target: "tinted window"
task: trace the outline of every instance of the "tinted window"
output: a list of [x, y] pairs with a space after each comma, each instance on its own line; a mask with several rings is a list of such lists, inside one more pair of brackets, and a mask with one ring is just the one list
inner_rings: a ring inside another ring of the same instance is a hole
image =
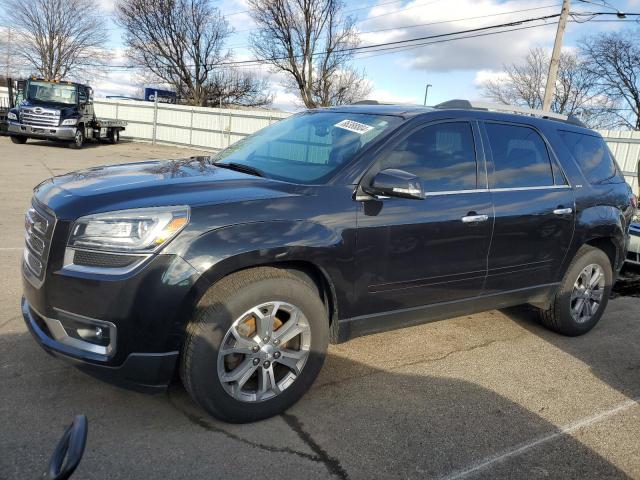
[[494, 166], [493, 187], [498, 188], [511, 188], [541, 186], [552, 186], [554, 182], [549, 155], [545, 143], [539, 134], [531, 128], [510, 125], [487, 123], [486, 127], [492, 153]]
[[383, 162], [383, 168], [397, 168], [414, 174], [420, 177], [423, 181], [425, 191], [430, 192], [472, 189], [476, 189], [476, 162], [473, 136], [470, 124], [463, 122], [453, 122], [428, 126], [414, 132], [396, 146]]
[[86, 103], [88, 99], [87, 90], [83, 87], [79, 87], [78, 93], [79, 95], [79, 102], [82, 103]]
[[598, 183], [611, 178], [616, 174], [616, 166], [608, 148], [603, 139], [599, 137], [564, 131], [560, 131], [559, 134], [573, 157], [580, 166], [584, 174], [590, 183]]

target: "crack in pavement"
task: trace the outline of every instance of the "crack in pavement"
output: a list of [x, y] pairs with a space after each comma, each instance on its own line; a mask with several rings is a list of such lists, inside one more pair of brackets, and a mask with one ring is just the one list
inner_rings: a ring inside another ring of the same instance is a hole
[[256, 442], [246, 439], [236, 434], [230, 432], [212, 424], [207, 418], [188, 411], [178, 404], [173, 397], [168, 389], [167, 396], [170, 404], [186, 417], [192, 423], [200, 427], [209, 431], [222, 434], [228, 438], [245, 444], [271, 453], [284, 453], [294, 455], [315, 462], [324, 463], [322, 458], [318, 455], [313, 455], [286, 447], [277, 447]]
[[350, 478], [338, 459], [330, 456], [313, 438], [309, 433], [304, 430], [300, 421], [295, 415], [284, 413], [280, 415], [287, 424], [300, 438], [310, 449], [316, 453], [320, 460], [325, 466], [329, 473], [337, 477], [342, 480], [347, 480]]
[[445, 359], [452, 355], [463, 352], [469, 352], [496, 344], [520, 339], [527, 335], [524, 333], [508, 339], [494, 340], [490, 340], [481, 344], [474, 345], [468, 348], [464, 348], [450, 351], [443, 355], [436, 357], [426, 358], [400, 364], [390, 368], [387, 371], [373, 370], [371, 372], [346, 378], [328, 382], [317, 386], [316, 389], [321, 389], [326, 387], [338, 385], [353, 380], [365, 378], [378, 374], [382, 374], [400, 369], [406, 367], [437, 362]]

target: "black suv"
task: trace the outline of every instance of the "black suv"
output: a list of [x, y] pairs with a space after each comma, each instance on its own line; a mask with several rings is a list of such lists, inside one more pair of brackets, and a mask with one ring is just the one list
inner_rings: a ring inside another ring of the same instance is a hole
[[458, 101], [431, 108], [367, 104], [303, 112], [257, 132], [214, 156], [93, 168], [49, 179], [37, 186], [26, 219], [23, 315], [33, 335], [48, 352], [71, 360], [92, 374], [151, 389], [165, 387], [177, 373], [194, 399], [212, 415], [235, 423], [267, 418], [291, 406], [311, 385], [322, 366], [329, 342], [343, 342], [356, 336], [486, 310], [528, 303], [539, 308], [543, 324], [564, 335], [580, 335], [592, 329], [604, 312], [612, 284], [625, 258], [628, 227], [636, 202], [602, 137], [573, 120], [532, 112], [506, 114]]

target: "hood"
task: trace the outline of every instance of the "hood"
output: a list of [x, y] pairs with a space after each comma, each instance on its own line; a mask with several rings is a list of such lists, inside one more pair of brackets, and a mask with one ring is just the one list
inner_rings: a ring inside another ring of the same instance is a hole
[[60, 111], [61, 117], [69, 116], [77, 113], [77, 106], [73, 105], [67, 105], [59, 103], [53, 102], [43, 102], [41, 101], [33, 102], [25, 98], [19, 105], [19, 109], [26, 108], [35, 108], [39, 107], [45, 109], [56, 110]]
[[136, 163], [99, 167], [73, 172], [46, 180], [34, 189], [36, 199], [54, 212], [58, 218], [70, 220], [91, 213], [152, 206], [217, 204], [251, 200], [266, 199], [296, 195], [296, 186], [214, 166], [209, 161], [209, 157], [193, 157], [177, 160], [148, 161]]

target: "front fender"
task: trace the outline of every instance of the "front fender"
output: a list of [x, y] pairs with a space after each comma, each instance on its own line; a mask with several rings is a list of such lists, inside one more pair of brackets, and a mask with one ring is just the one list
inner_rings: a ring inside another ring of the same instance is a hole
[[315, 222], [302, 220], [286, 220], [284, 221], [255, 222], [231, 225], [206, 232], [191, 242], [180, 255], [196, 269], [209, 284], [214, 283], [230, 273], [246, 268], [272, 264], [292, 262], [310, 264], [322, 272], [334, 293], [338, 309], [342, 317], [350, 312], [353, 301], [354, 270], [355, 230], [332, 228]]

